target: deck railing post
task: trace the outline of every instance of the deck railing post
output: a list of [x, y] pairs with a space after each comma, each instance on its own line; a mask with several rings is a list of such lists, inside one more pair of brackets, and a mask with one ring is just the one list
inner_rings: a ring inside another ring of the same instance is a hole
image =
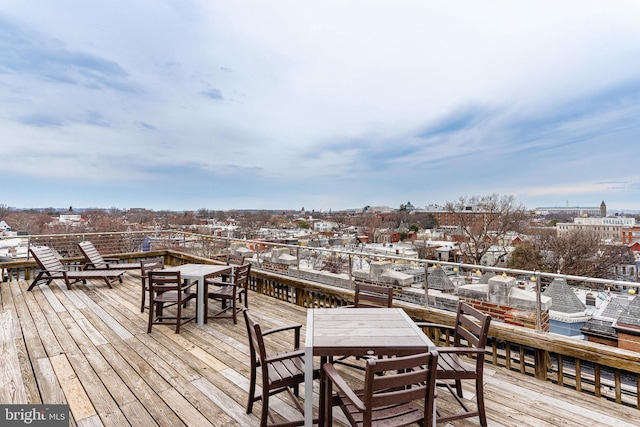
[[298, 247], [300, 246], [296, 247], [296, 251], [297, 267], [297, 274], [296, 276], [299, 280], [301, 275], [300, 270], [300, 247]]
[[539, 274], [538, 272], [534, 270], [534, 274], [532, 278], [535, 279], [536, 301], [536, 328], [538, 332], [542, 332], [542, 319], [541, 296], [541, 286]]

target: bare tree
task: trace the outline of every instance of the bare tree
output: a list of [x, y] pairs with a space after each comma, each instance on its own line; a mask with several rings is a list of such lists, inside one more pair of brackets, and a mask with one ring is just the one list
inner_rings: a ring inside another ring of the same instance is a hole
[[597, 234], [588, 230], [576, 230], [563, 236], [550, 236], [545, 245], [547, 250], [545, 259], [548, 271], [574, 275], [602, 278], [615, 278], [617, 267], [623, 265], [633, 263], [633, 258], [627, 246], [621, 245], [611, 245], [603, 243]]
[[496, 194], [486, 196], [460, 197], [457, 201], [445, 203], [445, 209], [455, 216], [461, 233], [462, 241], [460, 245], [460, 251], [466, 260], [476, 264], [481, 264], [483, 258], [489, 250], [498, 248], [498, 253], [494, 253], [495, 264], [500, 258], [508, 253], [507, 248], [510, 244], [506, 239], [507, 235], [513, 232], [520, 232], [528, 216], [527, 212], [522, 204], [517, 204], [513, 196], [500, 196]]

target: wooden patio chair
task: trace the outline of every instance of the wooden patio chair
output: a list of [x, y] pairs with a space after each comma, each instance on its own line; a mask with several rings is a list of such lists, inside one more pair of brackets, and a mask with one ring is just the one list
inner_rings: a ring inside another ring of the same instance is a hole
[[[249, 339], [250, 355], [250, 384], [246, 414], [252, 413], [254, 402], [261, 401], [262, 405], [260, 427], [266, 427], [269, 419], [273, 424], [274, 420], [269, 410], [269, 400], [270, 396], [286, 391], [299, 411], [303, 414], [304, 408], [298, 399], [299, 393], [299, 385], [304, 382], [304, 350], [300, 346], [300, 333], [302, 325], [298, 324], [275, 328], [263, 332], [261, 326], [252, 319], [248, 309], [242, 309], [244, 316]], [[294, 335], [294, 347], [288, 351], [268, 355], [264, 339], [268, 336], [275, 339], [272, 335], [288, 331], [292, 331]], [[304, 419], [271, 425], [291, 427], [304, 425]], [[257, 368], [261, 369], [262, 389], [261, 394], [256, 395], [257, 381]], [[319, 378], [319, 367], [314, 367], [314, 379]]]
[[[324, 378], [324, 394], [325, 420], [331, 420], [332, 403], [336, 400], [351, 425], [360, 427], [381, 426], [389, 427], [410, 425], [416, 423], [425, 427], [432, 426], [436, 394], [435, 388], [436, 370], [438, 355], [436, 351], [412, 355], [378, 359], [373, 358], [366, 361], [364, 377], [364, 388], [354, 391], [331, 363], [323, 364]], [[333, 396], [332, 389], [334, 385], [337, 390], [337, 395]]]
[[[248, 308], [248, 300], [247, 295], [251, 264], [246, 264], [234, 267], [231, 281], [220, 280], [216, 278], [212, 279], [205, 279], [205, 293], [207, 300], [205, 307], [205, 323], [209, 317], [216, 318], [224, 317], [233, 319], [234, 324], [237, 324], [237, 313], [239, 312], [238, 303], [244, 301], [244, 308]], [[210, 316], [208, 314], [209, 308], [208, 299], [216, 300], [221, 302], [221, 310]], [[210, 286], [215, 288], [210, 290]]]
[[[242, 255], [233, 254], [229, 254], [226, 258], [226, 264], [232, 266], [241, 265], [245, 264], [245, 257]], [[232, 274], [223, 274], [215, 279], [215, 280], [228, 282], [232, 281]]]
[[148, 285], [148, 275], [149, 271], [156, 270], [164, 268], [164, 257], [156, 257], [158, 258], [145, 259], [141, 260], [140, 266], [141, 270], [141, 286], [142, 290], [141, 295], [141, 304], [140, 313], [144, 312], [146, 301], [146, 296], [149, 290]]
[[28, 289], [30, 291], [41, 281], [48, 286], [54, 279], [63, 279], [68, 289], [71, 289], [71, 285], [79, 281], [85, 284], [87, 280], [99, 279], [104, 280], [107, 286], [111, 288], [114, 281], [118, 281], [122, 283], [122, 276], [126, 270], [113, 269], [105, 270], [89, 270], [75, 271], [70, 269], [62, 263], [51, 249], [47, 246], [30, 246], [29, 251], [37, 263], [40, 270]]
[[[478, 416], [481, 426], [487, 426], [483, 389], [483, 371], [486, 345], [491, 317], [481, 312], [468, 304], [460, 302], [458, 306], [456, 319], [454, 327], [431, 323], [417, 322], [417, 325], [423, 328], [436, 328], [446, 336], [453, 333], [453, 346], [447, 346], [437, 347], [439, 355], [437, 374], [437, 385], [448, 389], [462, 408], [462, 412], [446, 416], [438, 416], [437, 423]], [[475, 380], [476, 409], [470, 408], [463, 400], [462, 380]]]
[[[194, 292], [190, 292], [192, 287], [198, 282], [193, 281], [188, 284], [184, 284], [179, 271], [171, 271], [153, 270], [148, 272], [149, 302], [149, 308], [148, 333], [151, 333], [153, 324], [176, 325], [175, 333], [179, 333], [181, 325], [191, 321], [195, 320], [196, 316], [183, 316], [182, 310], [191, 299], [197, 299], [197, 294]], [[176, 314], [164, 315], [164, 308], [176, 305]]]
[[84, 269], [107, 269], [114, 268], [122, 270], [138, 269], [141, 267], [140, 262], [132, 263], [118, 263], [119, 259], [117, 258], [103, 258], [101, 254], [96, 249], [92, 242], [88, 241], [83, 241], [78, 243], [79, 248], [85, 259]]
[[[391, 308], [393, 301], [393, 288], [384, 286], [370, 285], [356, 282], [356, 286], [354, 298], [354, 305], [345, 306], [342, 308], [377, 308], [384, 307]], [[331, 363], [336, 363], [351, 367], [356, 369], [363, 370], [363, 366], [348, 362], [349, 356], [342, 356], [335, 359], [331, 359]], [[364, 359], [368, 359], [369, 357], [356, 356], [356, 360]]]

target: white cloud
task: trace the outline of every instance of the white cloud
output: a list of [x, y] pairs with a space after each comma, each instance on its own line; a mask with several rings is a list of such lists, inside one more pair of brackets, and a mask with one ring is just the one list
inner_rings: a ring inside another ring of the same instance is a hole
[[[302, 197], [321, 204], [331, 200], [342, 205], [317, 207], [327, 209], [369, 204], [372, 197], [391, 205], [409, 200], [416, 206], [443, 202], [463, 194], [511, 192], [528, 203], [573, 193], [599, 201], [609, 194], [626, 194], [630, 204], [638, 198], [638, 185], [621, 189], [591, 182], [594, 176], [621, 181], [629, 181], [623, 165], [637, 154], [640, 85], [640, 5], [636, 2], [504, 2], [278, 1], [272, 2], [146, 1], [58, 2], [9, 0], [1, 13], [0, 48], [0, 120], [8, 140], [3, 148], [11, 158], [16, 181], [31, 182], [57, 177], [70, 182], [128, 183], [131, 189], [155, 179], [159, 190], [172, 181], [200, 189], [206, 201], [213, 190], [202, 183], [220, 180], [243, 196], [213, 199], [229, 208], [260, 207], [251, 201], [295, 208]], [[198, 208], [197, 201], [177, 196], [175, 209]], [[35, 203], [10, 190], [7, 204]], [[136, 193], [122, 186], [122, 206]], [[90, 205], [102, 205], [97, 197]]]

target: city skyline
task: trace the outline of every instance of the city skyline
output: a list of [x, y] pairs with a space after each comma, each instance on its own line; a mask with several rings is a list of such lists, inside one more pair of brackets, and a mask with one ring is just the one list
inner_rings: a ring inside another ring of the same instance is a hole
[[146, 208], [157, 210], [307, 209], [338, 210], [381, 205], [396, 207], [408, 201], [417, 207], [454, 201], [461, 196], [493, 194], [512, 195], [529, 209], [541, 206], [597, 206], [605, 199], [609, 211], [640, 211], [640, 174], [634, 168], [640, 131], [640, 4], [632, 1], [606, 2], [397, 2], [243, 1], [137, 2], [5, 1], [0, 12], [0, 124], [3, 130], [2, 205], [20, 207]]

